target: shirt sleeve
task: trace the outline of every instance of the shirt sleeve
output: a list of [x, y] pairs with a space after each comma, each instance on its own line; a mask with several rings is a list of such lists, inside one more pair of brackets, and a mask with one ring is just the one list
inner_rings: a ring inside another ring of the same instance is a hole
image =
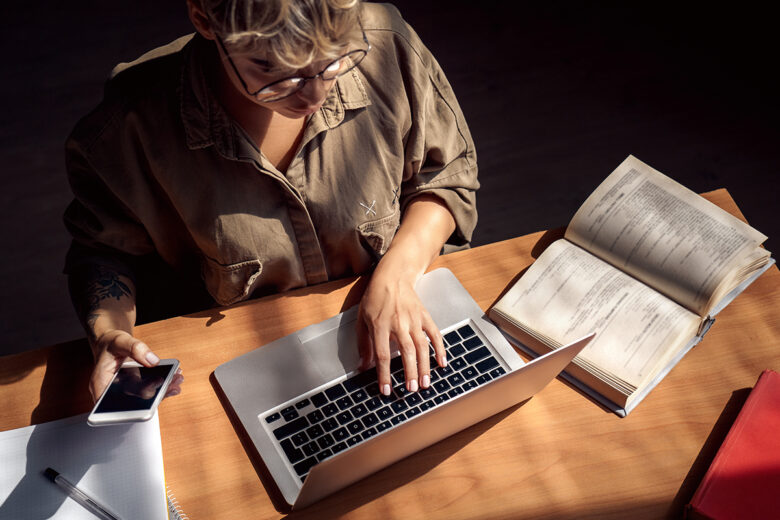
[[74, 240], [65, 261], [65, 273], [70, 274], [76, 269], [87, 264], [103, 264], [131, 277], [128, 259], [154, 252], [154, 247], [148, 234], [143, 226], [116, 194], [115, 190], [103, 179], [98, 169], [91, 164], [81, 140], [72, 134], [66, 144], [66, 166], [68, 178], [74, 197], [64, 214], [64, 224]]
[[456, 224], [456, 230], [446, 243], [450, 246], [467, 246], [471, 240], [477, 220], [476, 191], [479, 187], [477, 161], [475, 146], [459, 104], [448, 81], [436, 60], [412, 32], [410, 42], [413, 51], [409, 56], [408, 65], [412, 79], [409, 99], [412, 115], [412, 122], [405, 150], [404, 182], [402, 189], [401, 205], [403, 210], [416, 197], [422, 194], [432, 194], [442, 200], [454, 217]]

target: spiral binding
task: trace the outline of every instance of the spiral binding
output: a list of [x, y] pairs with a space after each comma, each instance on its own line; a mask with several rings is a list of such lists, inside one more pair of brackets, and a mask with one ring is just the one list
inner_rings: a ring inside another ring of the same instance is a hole
[[168, 506], [169, 518], [172, 520], [189, 520], [189, 518], [182, 510], [182, 509], [169, 486], [166, 485], [166, 491]]

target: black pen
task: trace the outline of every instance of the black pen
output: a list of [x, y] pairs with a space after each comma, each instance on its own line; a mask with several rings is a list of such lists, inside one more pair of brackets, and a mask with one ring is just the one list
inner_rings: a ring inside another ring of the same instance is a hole
[[89, 496], [66, 479], [58, 472], [51, 468], [47, 468], [44, 473], [46, 477], [59, 486], [66, 492], [68, 496], [80, 504], [99, 518], [106, 520], [120, 520], [118, 516], [109, 511], [106, 507], [102, 505], [93, 498]]

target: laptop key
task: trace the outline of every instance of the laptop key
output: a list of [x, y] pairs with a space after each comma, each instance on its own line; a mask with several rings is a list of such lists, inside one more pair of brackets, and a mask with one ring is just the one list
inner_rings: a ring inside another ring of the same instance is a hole
[[325, 449], [327, 450], [322, 451], [316, 455], [318, 462], [320, 462], [333, 454], [331, 450], [329, 449]]
[[295, 408], [298, 409], [304, 408], [305, 407], [309, 405], [310, 403], [309, 399], [303, 399], [295, 404]]
[[468, 353], [464, 357], [469, 364], [473, 364], [484, 358], [485, 358], [491, 355], [490, 350], [485, 346], [483, 346], [478, 349]]
[[408, 407], [407, 403], [404, 401], [399, 401], [401, 400], [394, 402], [391, 406], [392, 410], [397, 414], [407, 409]]
[[[480, 362], [476, 366], [477, 370], [481, 373], [483, 373], [493, 369], [499, 366], [498, 362], [495, 358], [491, 357]], [[493, 378], [497, 376], [491, 374]]]
[[294, 407], [291, 406], [286, 408], [281, 411], [282, 416], [288, 422], [298, 417], [299, 415], [297, 411]]
[[304, 477], [313, 466], [317, 464], [317, 459], [314, 457], [310, 457], [295, 465], [294, 464], [294, 469], [299, 476]]
[[454, 371], [459, 371], [466, 367], [467, 363], [465, 359], [461, 358], [456, 358], [451, 361], [450, 365]]
[[318, 424], [315, 424], [315, 425], [307, 429], [306, 432], [310, 439], [314, 439], [318, 437], [324, 433], [323, 427]]
[[469, 366], [462, 370], [460, 374], [464, 377], [463, 378], [468, 380], [477, 377], [479, 374], [476, 368], [474, 367]]
[[329, 418], [322, 422], [321, 425], [325, 431], [329, 432], [333, 430], [339, 426], [337, 421], [333, 418]]
[[339, 413], [336, 417], [337, 420], [340, 425], [344, 425], [353, 420], [353, 417], [349, 410]]
[[314, 410], [306, 415], [307, 418], [312, 424], [320, 422], [324, 417], [324, 414], [319, 410]]
[[371, 369], [360, 373], [353, 376], [344, 381], [343, 384], [344, 388], [349, 392], [361, 389], [372, 383], [376, 383], [377, 378], [375, 370]]
[[302, 430], [306, 428], [309, 424], [308, 420], [304, 417], [299, 417], [293, 421], [286, 424], [274, 430], [273, 433], [277, 440], [281, 440]]
[[342, 427], [335, 430], [332, 434], [333, 436], [336, 441], [340, 441], [344, 440], [349, 437], [349, 433], [346, 428], [347, 427]]
[[396, 415], [391, 418], [391, 421], [392, 425], [397, 425], [404, 421], [406, 419], [405, 416], [401, 415]]
[[385, 421], [380, 423], [379, 423], [376, 427], [379, 433], [391, 427], [391, 425], [390, 421]]
[[425, 401], [419, 405], [420, 412], [421, 411], [425, 411], [435, 406], [435, 402], [432, 400], [428, 400], [430, 401]]
[[330, 388], [329, 388], [324, 391], [328, 398], [333, 401], [341, 397], [346, 395], [346, 391], [341, 384], [337, 384]]
[[280, 444], [286, 455], [291, 464], [295, 464], [304, 458], [304, 454], [302, 450], [295, 447], [290, 439], [284, 439]]
[[364, 425], [364, 426], [369, 427], [373, 426], [379, 422], [379, 419], [375, 414], [371, 413], [371, 414], [364, 416], [361, 420]]
[[347, 427], [349, 433], [353, 434], [353, 435], [363, 430], [364, 428], [363, 424], [359, 421], [358, 420], [351, 422]]
[[355, 406], [350, 410], [355, 418], [359, 418], [368, 413], [368, 410], [366, 406], [362, 404], [359, 404]]
[[463, 345], [470, 351], [475, 349], [483, 344], [480, 338], [475, 336], [463, 342]]
[[454, 387], [456, 388], [452, 388], [448, 393], [449, 398], [453, 398], [463, 393], [463, 390], [459, 387]]
[[459, 343], [461, 339], [457, 331], [452, 331], [443, 336], [445, 340], [448, 345], [453, 345]]
[[372, 397], [372, 398], [368, 400], [365, 404], [368, 409], [368, 410], [373, 411], [382, 406], [382, 404], [381, 400], [376, 397]]
[[385, 406], [376, 412], [377, 416], [381, 419], [386, 419], [392, 416], [394, 414], [389, 406]]
[[352, 401], [349, 396], [344, 396], [336, 401], [336, 403], [338, 407], [342, 411], [347, 409], [354, 405]]
[[403, 361], [401, 356], [400, 355], [391, 359], [390, 366], [390, 370], [391, 372], [395, 372], [398, 370], [403, 368]]
[[326, 405], [320, 410], [324, 413], [324, 415], [329, 417], [335, 415], [339, 410], [338, 406], [334, 403], [330, 403]]
[[352, 437], [350, 437], [347, 441], [348, 446], [353, 446], [357, 444], [362, 440], [360, 436], [361, 435], [356, 435]]
[[335, 442], [333, 438], [330, 434], [326, 434], [318, 439], [317, 442], [322, 449], [330, 448]]
[[295, 434], [290, 438], [296, 447], [299, 447], [309, 441], [309, 438], [305, 431], [302, 431]]
[[403, 385], [399, 385], [394, 388], [394, 391], [397, 396], [401, 398], [404, 398], [409, 392], [405, 386]]
[[365, 400], [368, 396], [367, 392], [365, 390], [361, 389], [352, 393], [350, 396], [354, 403], [359, 403]]
[[469, 380], [461, 386], [464, 392], [469, 390], [478, 386], [478, 385], [475, 381], [471, 380]]
[[405, 400], [408, 404], [410, 406], [412, 406], [418, 404], [422, 401], [422, 397], [418, 394], [420, 393], [412, 393], [407, 396]]
[[306, 456], [310, 456], [315, 455], [318, 451], [319, 453], [320, 449], [317, 443], [312, 441], [306, 444], [302, 447], [302, 450]]
[[376, 435], [377, 431], [376, 429], [372, 427], [373, 428], [369, 428], [363, 432], [362, 432], [361, 436], [363, 440], [365, 440], [375, 435]]
[[461, 327], [457, 330], [461, 337], [465, 339], [475, 335], [475, 333], [471, 326], [467, 324], [462, 327]]
[[476, 378], [476, 382], [480, 385], [481, 385], [492, 380], [492, 377], [488, 374], [483, 374]]
[[418, 406], [413, 408], [409, 409], [405, 414], [407, 418], [411, 418], [415, 416], [420, 414], [420, 410]]
[[266, 422], [269, 423], [269, 424], [278, 420], [281, 418], [281, 413], [277, 412], [266, 417]]
[[447, 381], [453, 386], [457, 386], [463, 383], [464, 381], [463, 377], [458, 373], [454, 373], [447, 378]]
[[466, 352], [466, 350], [462, 345], [458, 344], [450, 348], [449, 351], [450, 356], [454, 358], [455, 357], [459, 356]]
[[450, 386], [446, 380], [441, 380], [436, 382], [433, 386], [436, 391], [440, 393], [444, 392], [450, 388]]
[[323, 392], [320, 392], [312, 396], [311, 395], [311, 400], [315, 407], [319, 408], [323, 406], [328, 403], [328, 399], [326, 396]]
[[429, 388], [422, 389], [418, 392], [420, 396], [424, 399], [429, 399], [435, 396], [436, 392], [433, 387], [429, 387]]
[[331, 448], [334, 454], [342, 451], [347, 448], [347, 446], [346, 442], [340, 442], [336, 444]]
[[441, 394], [436, 397], [435, 397], [434, 401], [437, 405], [441, 404], [449, 399], [449, 396], [446, 394]]
[[501, 367], [500, 367], [490, 372], [490, 375], [494, 378], [498, 377], [504, 374], [505, 374], [505, 370]]

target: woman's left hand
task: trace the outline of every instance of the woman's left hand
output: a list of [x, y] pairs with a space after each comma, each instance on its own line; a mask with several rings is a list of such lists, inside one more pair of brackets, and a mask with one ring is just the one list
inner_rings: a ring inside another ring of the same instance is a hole
[[[414, 289], [417, 277], [395, 273], [390, 269], [381, 269], [381, 263], [372, 277], [361, 303], [359, 312], [358, 335], [361, 354], [361, 370], [365, 370], [375, 361], [380, 391], [383, 395], [390, 395], [393, 387], [390, 369], [393, 344], [400, 351], [404, 367], [404, 378], [406, 389], [411, 392], [430, 387], [430, 366], [434, 353], [436, 362], [441, 366], [446, 366], [446, 356], [440, 331], [423, 305]], [[434, 347], [432, 353], [428, 341]]]
[[363, 371], [375, 361], [380, 393], [389, 396], [393, 388], [390, 370], [391, 344], [400, 351], [404, 367], [404, 379], [407, 390], [413, 392], [430, 385], [431, 351], [429, 345], [433, 347], [436, 362], [441, 366], [446, 366], [446, 356], [440, 331], [420, 300], [414, 288], [416, 283], [438, 255], [444, 243], [455, 229], [455, 221], [445, 204], [433, 195], [422, 195], [410, 202], [403, 216], [400, 227], [383, 258], [379, 261], [361, 301], [357, 329]]

